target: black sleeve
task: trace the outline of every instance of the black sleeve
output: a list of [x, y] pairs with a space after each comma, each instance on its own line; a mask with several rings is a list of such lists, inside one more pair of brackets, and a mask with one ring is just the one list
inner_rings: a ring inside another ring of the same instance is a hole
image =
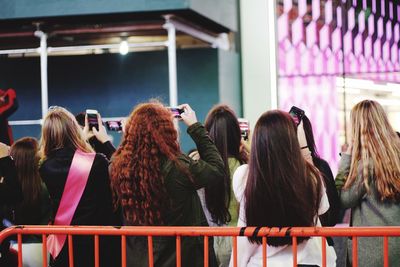
[[325, 160], [321, 159], [314, 162], [321, 173], [323, 177], [330, 206], [328, 211], [320, 216], [321, 224], [324, 226], [335, 226], [338, 221], [340, 209], [340, 202], [337, 190], [336, 191], [335, 180], [329, 165]]
[[112, 141], [108, 141], [104, 143], [99, 142], [96, 138], [95, 141], [90, 142], [93, 143], [93, 147], [97, 153], [101, 153], [105, 155], [108, 160], [110, 160], [113, 154], [116, 150], [116, 149], [111, 142]]
[[22, 192], [21, 187], [17, 179], [17, 174], [15, 165], [13, 160], [9, 157], [0, 158], [0, 204], [13, 204], [17, 203], [22, 200]]
[[111, 182], [108, 169], [109, 167], [109, 162], [102, 154], [97, 154], [95, 164], [96, 171], [97, 181], [96, 180], [98, 190], [99, 198], [98, 198], [100, 205], [102, 208], [101, 215], [104, 220], [104, 225], [122, 225], [120, 210], [114, 211], [113, 204], [113, 199], [111, 189]]

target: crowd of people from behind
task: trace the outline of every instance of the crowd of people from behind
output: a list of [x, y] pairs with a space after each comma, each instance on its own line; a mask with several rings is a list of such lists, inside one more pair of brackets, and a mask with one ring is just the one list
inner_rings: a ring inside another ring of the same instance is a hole
[[[382, 106], [375, 101], [363, 100], [351, 110], [351, 138], [347, 150], [342, 152], [338, 174], [334, 177], [328, 164], [317, 152], [310, 121], [305, 114], [296, 120], [287, 112], [276, 110], [266, 111], [257, 121], [249, 143], [243, 140], [238, 119], [234, 111], [227, 105], [217, 105], [210, 110], [203, 124], [198, 122], [195, 111], [187, 104], [178, 106], [182, 111], [178, 119], [187, 125], [187, 132], [197, 146], [187, 156], [180, 148], [175, 116], [170, 109], [158, 102], [142, 103], [135, 107], [124, 123], [122, 140], [117, 149], [112, 145], [99, 114], [97, 129], [89, 126], [87, 114], [82, 113], [75, 116], [63, 107], [51, 107], [43, 121], [40, 141], [30, 137], [19, 139], [10, 147], [0, 142], [0, 199], [3, 228], [12, 225], [48, 225], [157, 226], [188, 226], [291, 227], [334, 226], [340, 219], [341, 209], [351, 208], [351, 226], [395, 226], [400, 218], [400, 139], [390, 124]], [[267, 266], [291, 266], [293, 262], [292, 237], [267, 237]], [[237, 241], [237, 253], [238, 266], [262, 266], [263, 250], [261, 237], [255, 235], [248, 237], [239, 237]], [[322, 237], [298, 237], [297, 256], [298, 266], [322, 266]], [[208, 240], [209, 266], [233, 266], [232, 238], [217, 236]], [[383, 262], [383, 240], [375, 238], [358, 238], [358, 263], [362, 266], [381, 266]], [[204, 239], [200, 237], [181, 237], [181, 266], [204, 266]], [[153, 237], [154, 266], [175, 266], [177, 260], [175, 237]], [[129, 236], [127, 240], [126, 253], [127, 266], [149, 266], [147, 237]], [[113, 236], [101, 236], [99, 244], [100, 254], [100, 266], [121, 266], [121, 239]], [[92, 236], [73, 236], [74, 267], [94, 266], [94, 241]], [[69, 266], [68, 248], [64, 235], [49, 235], [47, 243], [50, 254], [49, 266]], [[14, 240], [9, 240], [1, 245], [0, 266], [15, 266], [15, 255], [10, 248]], [[400, 247], [400, 241], [392, 237], [389, 241], [389, 266], [398, 266], [400, 261], [396, 254]], [[327, 238], [326, 251], [327, 266], [336, 266], [336, 256], [332, 239]], [[22, 239], [27, 251], [32, 243], [40, 249], [35, 250], [41, 258], [41, 238], [33, 235]], [[349, 239], [347, 258], [348, 267], [353, 262], [351, 250], [352, 245]], [[34, 256], [26, 260], [33, 263]]]

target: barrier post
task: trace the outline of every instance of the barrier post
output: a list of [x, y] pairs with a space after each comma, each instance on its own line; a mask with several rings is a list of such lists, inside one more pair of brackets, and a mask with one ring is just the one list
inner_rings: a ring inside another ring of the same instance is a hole
[[122, 235], [121, 238], [121, 253], [122, 267], [126, 267], [126, 239], [126, 235]]
[[321, 237], [322, 243], [322, 267], [326, 267], [326, 239], [325, 237]]
[[95, 267], [99, 267], [99, 235], [95, 235], [94, 239], [95, 251]]
[[384, 247], [383, 245], [384, 253], [384, 267], [388, 267], [389, 265], [389, 253], [388, 248], [389, 250], [388, 240], [388, 236], [384, 236]]
[[293, 261], [293, 267], [297, 267], [297, 238], [298, 237], [294, 236], [292, 238], [292, 245]]
[[153, 267], [154, 265], [154, 261], [153, 256], [154, 258], [153, 251], [153, 241], [152, 236], [148, 236], [148, 253], [149, 253], [148, 257], [149, 263], [149, 267]]
[[358, 266], [358, 253], [357, 249], [358, 249], [357, 237], [353, 236], [352, 239], [352, 261], [353, 265], [351, 266], [356, 267]]
[[176, 238], [176, 265], [177, 267], [181, 267], [181, 236], [177, 235]]
[[22, 235], [20, 234], [17, 235], [18, 249], [18, 267], [23, 267], [22, 256]]
[[262, 239], [262, 248], [263, 252], [262, 250], [263, 260], [263, 267], [267, 267], [267, 240], [266, 236], [263, 236]]
[[208, 251], [209, 241], [208, 236], [205, 235], [204, 238], [204, 267], [208, 267], [209, 265], [209, 255]]
[[237, 236], [234, 236], [233, 239], [233, 263], [234, 267], [237, 267]]
[[68, 236], [68, 243], [69, 259], [69, 265], [70, 267], [74, 267], [74, 258], [72, 236], [70, 233]]
[[43, 267], [47, 267], [48, 266], [47, 261], [47, 238], [46, 234], [43, 234], [42, 237], [42, 253], [43, 263]]

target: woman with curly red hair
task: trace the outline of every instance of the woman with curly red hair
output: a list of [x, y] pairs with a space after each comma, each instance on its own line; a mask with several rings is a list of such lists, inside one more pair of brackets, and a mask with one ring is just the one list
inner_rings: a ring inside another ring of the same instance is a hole
[[[175, 128], [171, 111], [159, 103], [145, 103], [136, 107], [128, 118], [122, 142], [113, 157], [110, 169], [115, 200], [115, 204], [123, 209], [124, 225], [137, 225], [144, 226], [155, 225], [178, 226], [207, 226], [207, 222], [196, 190], [211, 184], [223, 178], [225, 174], [224, 165], [218, 151], [208, 135], [204, 127], [197, 121], [195, 113], [187, 104], [179, 106], [185, 111], [181, 115], [182, 120], [188, 127], [187, 131], [196, 144], [201, 157], [200, 161], [194, 161], [182, 153], [178, 141], [178, 134]], [[175, 239], [168, 237], [158, 237], [153, 240], [154, 266], [176, 266]], [[196, 237], [190, 238], [182, 238], [182, 266], [203, 266], [203, 252], [204, 244], [202, 239]], [[142, 237], [130, 237], [127, 242], [127, 266], [147, 266], [147, 239]], [[213, 242], [209, 243], [210, 266], [216, 266], [215, 254], [212, 246]]]

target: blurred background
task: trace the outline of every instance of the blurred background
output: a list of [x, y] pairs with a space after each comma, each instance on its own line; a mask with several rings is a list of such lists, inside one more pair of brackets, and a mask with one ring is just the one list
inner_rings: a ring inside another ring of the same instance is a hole
[[[312, 122], [318, 150], [336, 172], [340, 148], [349, 138], [349, 112], [354, 104], [363, 99], [375, 99], [384, 106], [395, 129], [400, 131], [400, 46], [400, 3], [396, 0], [221, 0], [116, 0], [112, 1], [94, 0], [60, 0], [54, 1], [0, 0], [0, 89], [15, 88], [20, 107], [10, 118], [15, 139], [28, 135], [38, 137], [40, 132], [40, 120], [50, 105], [64, 106], [74, 113], [96, 108], [105, 119], [118, 119], [128, 115], [135, 104], [155, 98], [170, 106], [188, 102], [197, 112], [199, 120], [203, 121], [209, 109], [217, 103], [225, 103], [233, 107], [239, 116], [248, 119], [252, 128], [258, 117], [267, 110], [278, 108], [288, 111], [293, 104], [303, 109]], [[195, 145], [182, 133], [182, 149], [186, 152]], [[120, 140], [120, 133], [111, 133], [117, 146]]]

